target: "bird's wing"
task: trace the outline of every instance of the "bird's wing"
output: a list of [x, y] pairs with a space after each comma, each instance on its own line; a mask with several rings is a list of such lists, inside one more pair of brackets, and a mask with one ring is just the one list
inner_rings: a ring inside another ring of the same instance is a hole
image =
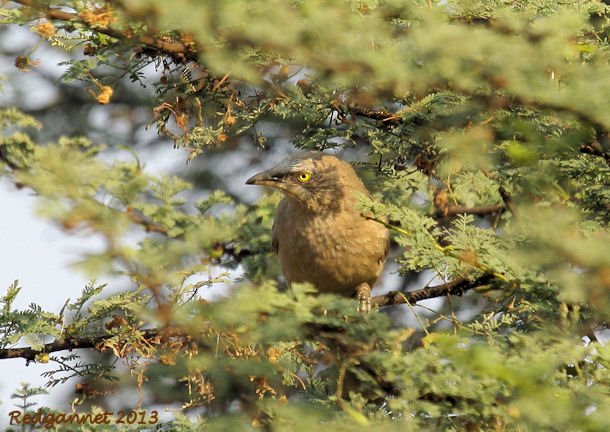
[[272, 250], [277, 254], [279, 250], [279, 245], [276, 220], [275, 222], [275, 219], [272, 226]]
[[287, 203], [285, 198], [279, 204], [276, 210], [274, 221], [272, 227], [272, 249], [275, 253], [279, 253], [279, 233], [283, 224], [283, 221], [286, 217], [287, 207]]
[[385, 261], [386, 261], [389, 251], [390, 245], [390, 241], [389, 237], [388, 237], [385, 244], [385, 248], [382, 256], [379, 261], [382, 266]]
[[389, 232], [384, 226], [384, 235], [383, 233], [384, 241], [385, 245], [384, 246], [383, 255], [380, 257], [379, 262], [382, 267], [383, 267], [389, 253], [390, 245], [390, 237]]

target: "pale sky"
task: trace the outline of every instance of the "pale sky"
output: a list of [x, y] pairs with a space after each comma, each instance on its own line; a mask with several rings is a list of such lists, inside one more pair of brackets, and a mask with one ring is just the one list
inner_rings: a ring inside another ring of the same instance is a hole
[[[22, 289], [14, 305], [18, 308], [26, 308], [31, 303], [36, 303], [45, 310], [57, 314], [68, 298], [73, 300], [78, 297], [88, 280], [87, 276], [72, 268], [71, 264], [78, 260], [83, 251], [94, 249], [101, 246], [97, 238], [69, 235], [50, 222], [36, 216], [36, 199], [31, 190], [26, 188], [18, 189], [6, 178], [0, 178], [0, 295], [4, 295], [9, 285], [17, 278]], [[56, 365], [31, 363], [27, 368], [23, 359], [0, 360], [0, 426], [6, 421], [9, 412], [14, 409], [14, 402], [9, 396], [18, 388], [21, 382], [27, 382], [34, 386], [44, 386], [47, 380], [39, 375], [48, 370], [52, 370]], [[169, 173], [177, 167], [185, 169], [184, 154], [170, 149], [166, 152], [157, 152], [147, 160], [144, 168], [158, 174], [165, 172]], [[49, 389], [50, 395], [39, 399], [42, 404], [67, 412], [71, 409], [65, 402], [77, 380], [72, 380], [65, 384]], [[104, 279], [99, 282], [113, 282]]]
[[[66, 237], [63, 233], [49, 223], [34, 216], [35, 199], [27, 189], [18, 190], [3, 178], [0, 182], [0, 249], [1, 270], [0, 275], [0, 291], [3, 295], [13, 280], [18, 279], [22, 290], [15, 303], [18, 308], [25, 308], [33, 302], [50, 311], [59, 311], [66, 298], [77, 296], [86, 282], [86, 277], [69, 269], [69, 263], [75, 260], [74, 252], [78, 250], [84, 239]], [[15, 408], [10, 396], [19, 386], [21, 382], [27, 382], [34, 386], [44, 386], [46, 380], [40, 377], [41, 373], [55, 366], [31, 363], [27, 368], [23, 359], [12, 360], [0, 360], [0, 402], [0, 425], [8, 418], [8, 413]], [[48, 403], [55, 408], [67, 409], [58, 405], [58, 401], [64, 401], [69, 387], [59, 387], [51, 390], [51, 397], [45, 399], [43, 403]]]

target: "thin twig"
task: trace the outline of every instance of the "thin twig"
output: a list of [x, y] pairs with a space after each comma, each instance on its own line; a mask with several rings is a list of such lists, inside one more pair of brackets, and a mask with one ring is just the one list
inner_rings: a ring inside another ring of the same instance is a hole
[[452, 217], [457, 216], [463, 214], [469, 214], [477, 216], [485, 216], [503, 212], [505, 210], [505, 206], [501, 204], [494, 204], [496, 205], [491, 205], [472, 207], [468, 207], [456, 205], [447, 206], [441, 209], [436, 212], [435, 217]]
[[351, 105], [349, 108], [349, 112], [354, 115], [371, 119], [383, 122], [384, 124], [396, 126], [402, 123], [402, 118], [395, 113], [391, 112], [381, 109], [377, 110]]
[[467, 291], [482, 286], [487, 285], [497, 277], [492, 274], [485, 274], [473, 280], [470, 280], [461, 278], [447, 283], [431, 287], [428, 287], [405, 293], [393, 291], [382, 295], [376, 296], [371, 299], [372, 305], [376, 305], [380, 307], [409, 303], [413, 304], [426, 299], [435, 298], [450, 295], [455, 295], [460, 296]]
[[146, 218], [140, 213], [131, 208], [129, 208], [124, 212], [132, 222], [143, 227], [146, 232], [153, 232], [167, 235], [168, 231], [167, 228], [162, 225], [156, 223]]
[[513, 217], [517, 217], [517, 215], [515, 207], [512, 201], [512, 197], [508, 191], [502, 186], [498, 187], [498, 191], [503, 201], [506, 208], [512, 213]]

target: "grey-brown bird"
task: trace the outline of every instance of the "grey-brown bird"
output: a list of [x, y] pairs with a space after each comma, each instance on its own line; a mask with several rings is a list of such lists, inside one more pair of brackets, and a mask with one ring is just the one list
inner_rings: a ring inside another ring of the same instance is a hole
[[388, 253], [389, 235], [385, 226], [364, 216], [358, 208], [358, 193], [371, 196], [351, 165], [333, 156], [320, 152], [303, 152], [290, 156], [274, 167], [249, 178], [246, 183], [273, 187], [280, 190], [285, 196], [278, 206], [272, 230], [273, 249], [278, 255], [287, 283], [308, 282], [315, 286], [319, 292], [340, 294], [348, 296], [355, 295], [359, 301], [359, 310], [367, 312], [371, 309], [371, 288], [378, 279]]

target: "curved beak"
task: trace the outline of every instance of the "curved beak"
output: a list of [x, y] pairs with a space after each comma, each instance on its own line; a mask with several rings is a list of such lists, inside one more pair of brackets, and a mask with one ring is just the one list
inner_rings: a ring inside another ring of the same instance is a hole
[[285, 195], [293, 198], [301, 202], [305, 202], [302, 195], [308, 192], [286, 179], [287, 171], [282, 167], [275, 167], [257, 174], [249, 178], [245, 183], [249, 185], [256, 185], [272, 187], [280, 191]]
[[251, 185], [258, 185], [267, 186], [278, 187], [278, 183], [281, 181], [281, 177], [275, 173], [273, 169], [264, 171], [253, 176], [249, 178], [246, 182], [246, 184]]

